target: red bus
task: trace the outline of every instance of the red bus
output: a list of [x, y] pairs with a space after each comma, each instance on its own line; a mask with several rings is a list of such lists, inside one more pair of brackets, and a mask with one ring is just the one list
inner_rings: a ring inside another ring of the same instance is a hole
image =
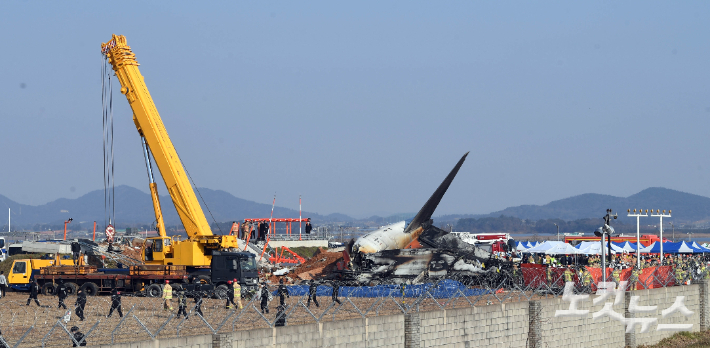
[[[564, 242], [574, 246], [582, 242], [600, 242], [601, 237], [592, 235], [590, 236], [565, 236]], [[661, 240], [657, 235], [640, 235], [640, 243], [645, 246], [648, 246], [654, 242]], [[636, 243], [636, 236], [617, 236], [615, 237], [611, 237], [611, 241], [615, 243], [623, 243], [628, 241], [630, 243]], [[664, 241], [671, 241], [664, 237]]]

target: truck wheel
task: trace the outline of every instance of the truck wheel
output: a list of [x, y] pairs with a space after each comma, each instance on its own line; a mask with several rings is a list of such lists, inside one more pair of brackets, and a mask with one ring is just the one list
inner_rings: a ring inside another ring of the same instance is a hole
[[99, 292], [99, 288], [98, 287], [95, 283], [91, 282], [87, 282], [81, 286], [81, 288], [87, 296], [97, 296]]
[[147, 287], [146, 288], [146, 296], [149, 297], [154, 298], [158, 298], [162, 297], [162, 288], [157, 284], [152, 284]]
[[56, 288], [54, 284], [52, 283], [46, 283], [42, 286], [41, 291], [41, 293], [44, 295], [48, 296], [52, 296], [56, 294]]
[[195, 279], [200, 280], [198, 281], [202, 284], [212, 284], [212, 282], [210, 276], [204, 275], [198, 275], [200, 276], [196, 276]]
[[70, 282], [65, 283], [65, 285], [67, 288], [67, 294], [70, 295], [76, 295], [77, 291], [79, 288], [79, 287], [76, 283]]
[[223, 284], [217, 286], [214, 293], [214, 298], [217, 299], [225, 299], [227, 298], [229, 289], [227, 285]]

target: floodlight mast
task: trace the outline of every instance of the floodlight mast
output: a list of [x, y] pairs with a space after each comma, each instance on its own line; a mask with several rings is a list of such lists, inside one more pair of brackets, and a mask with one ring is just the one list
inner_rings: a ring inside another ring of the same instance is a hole
[[660, 219], [660, 264], [663, 265], [664, 256], [663, 249], [663, 218], [666, 217], [670, 218], [671, 216], [671, 210], [668, 210], [668, 214], [666, 214], [666, 210], [661, 211], [657, 208], [655, 214], [653, 213], [653, 209], [651, 209], [651, 216], [654, 217], [659, 217]]
[[636, 247], [637, 267], [639, 269], [641, 269], [640, 260], [640, 223], [639, 221], [640, 217], [647, 217], [648, 215], [648, 209], [644, 215], [641, 215], [643, 210], [644, 209], [638, 209], [638, 214], [636, 209], [635, 208], [632, 215], [630, 208], [627, 211], [629, 217], [636, 217], [637, 219], [637, 243]]

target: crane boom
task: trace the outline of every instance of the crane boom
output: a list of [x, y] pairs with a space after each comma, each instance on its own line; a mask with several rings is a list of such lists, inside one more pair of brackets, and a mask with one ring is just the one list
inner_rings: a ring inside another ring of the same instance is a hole
[[[145, 84], [144, 79], [139, 70], [135, 56], [126, 42], [125, 36], [114, 34], [109, 42], [102, 44], [102, 51], [107, 57], [122, 87], [120, 92], [125, 95], [133, 111], [133, 119], [140, 135], [144, 137], [168, 190], [178, 214], [189, 238], [199, 238], [213, 235], [206, 218], [193, 190], [183, 166], [173, 145], [155, 105]], [[154, 204], [158, 203], [154, 197]], [[165, 231], [160, 231], [162, 236]], [[161, 209], [157, 205], [156, 210]]]

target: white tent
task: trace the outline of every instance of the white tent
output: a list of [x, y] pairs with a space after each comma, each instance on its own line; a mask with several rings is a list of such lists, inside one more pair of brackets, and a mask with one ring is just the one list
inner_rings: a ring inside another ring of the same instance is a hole
[[[581, 242], [577, 247], [579, 251], [578, 254], [597, 255], [601, 255], [602, 250], [600, 242]], [[616, 254], [618, 252], [615, 252], [612, 247], [612, 254]], [[606, 252], [608, 253], [609, 251], [607, 247], [605, 245]]]
[[551, 248], [546, 251], [545, 250], [545, 254], [562, 255], [571, 255], [578, 254], [579, 250], [566, 243], [562, 243], [560, 244], [556, 244]]
[[564, 242], [558, 241], [547, 241], [545, 242], [540, 244], [536, 246], [525, 251], [527, 253], [544, 253], [556, 245], [561, 244], [565, 244]]
[[528, 248], [525, 244], [524, 242], [518, 242], [517, 245], [516, 250], [521, 252], [527, 250]]
[[622, 244], [620, 243], [613, 243], [612, 241], [612, 249], [613, 249], [619, 252], [625, 251], [628, 252], [632, 252], [636, 250], [635, 245], [636, 244], [632, 244], [627, 241]]

